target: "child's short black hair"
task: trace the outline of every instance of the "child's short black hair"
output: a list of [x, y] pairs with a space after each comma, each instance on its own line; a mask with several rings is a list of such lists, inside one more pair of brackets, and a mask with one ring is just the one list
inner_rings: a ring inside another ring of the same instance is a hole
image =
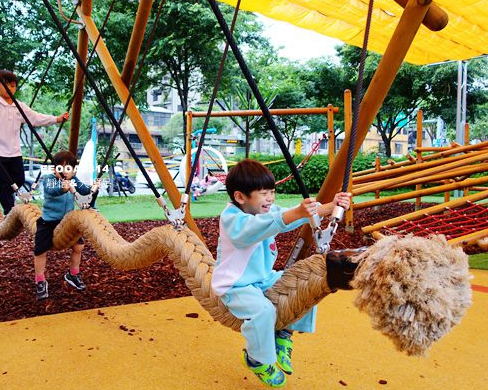
[[4, 69], [1, 69], [0, 72], [0, 77], [6, 84], [9, 83], [15, 82], [17, 85], [17, 79], [16, 75], [12, 72]]
[[57, 153], [53, 156], [53, 160], [52, 162], [54, 166], [63, 165], [69, 165], [74, 168], [77, 164], [77, 160], [75, 156], [70, 151], [64, 150], [66, 151], [61, 151]]
[[245, 159], [241, 161], [230, 170], [226, 178], [226, 189], [232, 201], [235, 202], [234, 193], [235, 191], [239, 191], [243, 193], [249, 197], [252, 191], [266, 189], [275, 189], [275, 178], [271, 171], [265, 166], [259, 162], [249, 159]]

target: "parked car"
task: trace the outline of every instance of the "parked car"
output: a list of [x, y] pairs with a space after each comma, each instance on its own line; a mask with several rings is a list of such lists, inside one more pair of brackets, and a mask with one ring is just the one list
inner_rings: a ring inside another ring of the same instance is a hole
[[[184, 177], [182, 181], [179, 174], [179, 168], [181, 160], [181, 157], [177, 157], [173, 159], [164, 160], [170, 174], [178, 188], [182, 188], [185, 186], [183, 185]], [[161, 182], [160, 179], [152, 162], [148, 161], [141, 162], [142, 163], [147, 172], [150, 179], [156, 185]], [[149, 186], [147, 181], [140, 169], [137, 173], [135, 180], [137, 184]]]

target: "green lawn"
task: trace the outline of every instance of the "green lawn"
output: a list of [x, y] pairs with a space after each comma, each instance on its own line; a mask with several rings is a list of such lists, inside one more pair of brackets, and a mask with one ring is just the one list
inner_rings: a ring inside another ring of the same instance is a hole
[[470, 267], [471, 268], [477, 269], [488, 270], [488, 253], [483, 253], [479, 254], [471, 255], [469, 259]]
[[[163, 209], [159, 207], [152, 195], [143, 195], [141, 196], [133, 196], [125, 198], [113, 197], [100, 197], [97, 201], [97, 207], [100, 211], [111, 223], [118, 222], [124, 222], [146, 220], [156, 220], [165, 219]], [[200, 197], [197, 201], [191, 202], [191, 213], [194, 218], [218, 217], [229, 200], [227, 194], [221, 193], [206, 196]], [[299, 203], [302, 198], [298, 195], [286, 195], [278, 194], [277, 199], [278, 204], [284, 207], [290, 207]], [[171, 211], [173, 208], [170, 201], [164, 197]]]
[[[146, 220], [159, 220], [165, 218], [163, 211], [157, 204], [152, 195], [138, 195], [127, 197], [100, 197], [97, 201], [97, 207], [101, 212], [111, 223], [118, 222], [124, 222]], [[226, 193], [219, 193], [200, 197], [197, 201], [191, 202], [191, 213], [194, 218], [200, 218], [215, 217], [219, 215], [224, 208], [228, 201], [228, 197]], [[301, 195], [293, 194], [277, 194], [276, 203], [284, 207], [290, 207], [298, 204], [302, 199]], [[431, 196], [421, 198], [425, 202], [441, 202], [444, 198]], [[365, 195], [356, 197], [354, 202], [359, 202], [374, 199], [374, 196]], [[172, 209], [171, 202], [165, 197], [170, 209]]]

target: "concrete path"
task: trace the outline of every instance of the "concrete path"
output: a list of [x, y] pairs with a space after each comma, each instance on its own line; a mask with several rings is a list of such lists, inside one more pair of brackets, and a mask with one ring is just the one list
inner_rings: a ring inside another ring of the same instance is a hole
[[[152, 390], [204, 390], [265, 389], [240, 362], [240, 352], [244, 345], [241, 335], [223, 327], [209, 316], [192, 297], [61, 314], [0, 323], [0, 390], [52, 389], [75, 390]], [[413, 358], [396, 351], [389, 340], [371, 328], [368, 316], [359, 313], [352, 303], [354, 292], [340, 292], [324, 299], [319, 306], [319, 319], [316, 334], [296, 334], [293, 358], [295, 373], [289, 378], [285, 389], [322, 390], [352, 389], [357, 390], [381, 389], [400, 390], [488, 390], [488, 271], [473, 271], [474, 279], [473, 305], [461, 324], [432, 348], [427, 358]]]

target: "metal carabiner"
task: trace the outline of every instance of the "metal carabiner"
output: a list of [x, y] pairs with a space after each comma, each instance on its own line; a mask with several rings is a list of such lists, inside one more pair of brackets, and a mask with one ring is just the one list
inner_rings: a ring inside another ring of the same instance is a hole
[[15, 183], [10, 186], [17, 195], [22, 202], [23, 204], [27, 204], [31, 202], [32, 200], [32, 194], [29, 192], [27, 192], [21, 193], [19, 188]]
[[338, 226], [338, 222], [342, 219], [345, 211], [343, 207], [336, 205], [333, 210], [329, 218], [329, 223], [326, 229], [320, 229], [320, 224], [317, 226], [312, 226], [312, 233], [315, 241], [317, 253], [322, 254], [326, 254], [330, 249], [330, 245], [334, 235], [337, 230]]
[[76, 192], [72, 192], [72, 193], [74, 197], [75, 201], [80, 209], [89, 209], [93, 198], [93, 194], [91, 193], [87, 195], [82, 195], [75, 191]]
[[157, 203], [162, 207], [168, 220], [172, 224], [175, 229], [180, 230], [185, 224], [184, 220], [186, 212], [186, 207], [188, 203], [189, 198], [188, 194], [182, 194], [181, 204], [180, 208], [172, 211], [168, 208], [166, 203], [163, 197], [156, 198]]

